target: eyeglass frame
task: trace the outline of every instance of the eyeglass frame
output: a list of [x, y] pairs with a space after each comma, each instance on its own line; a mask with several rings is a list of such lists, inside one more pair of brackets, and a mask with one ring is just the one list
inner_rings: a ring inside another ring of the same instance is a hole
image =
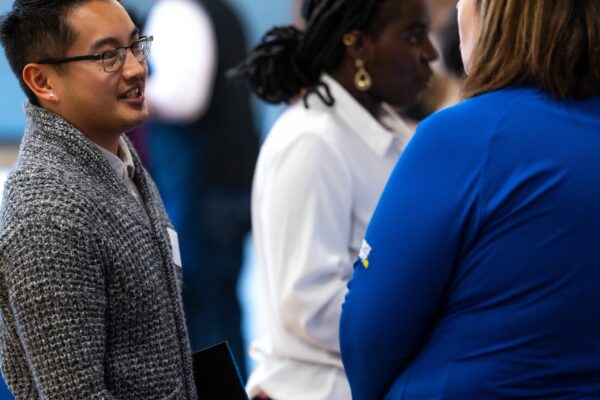
[[[117, 47], [108, 50], [102, 53], [93, 55], [86, 55], [70, 57], [59, 59], [44, 59], [35, 63], [42, 64], [55, 65], [72, 62], [93, 60], [96, 61], [102, 61], [102, 65], [105, 72], [115, 72], [121, 69], [124, 64], [128, 49], [135, 56], [133, 53], [133, 47], [142, 43], [146, 43], [150, 47], [153, 39], [152, 34], [147, 36], [143, 36], [129, 46]], [[104, 57], [109, 53], [118, 50], [117, 56], [120, 61], [120, 66], [113, 70], [107, 71]], [[136, 57], [137, 62], [145, 61], [148, 57], [150, 53], [150, 49], [149, 47], [148, 53], [140, 60]], [[118, 57], [120, 53], [122, 56]]]

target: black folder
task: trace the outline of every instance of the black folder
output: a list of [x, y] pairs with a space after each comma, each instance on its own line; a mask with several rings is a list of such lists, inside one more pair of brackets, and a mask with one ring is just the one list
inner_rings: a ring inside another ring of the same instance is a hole
[[204, 400], [249, 400], [237, 366], [226, 341], [218, 344], [208, 347], [193, 354], [193, 359], [194, 377], [199, 399]]

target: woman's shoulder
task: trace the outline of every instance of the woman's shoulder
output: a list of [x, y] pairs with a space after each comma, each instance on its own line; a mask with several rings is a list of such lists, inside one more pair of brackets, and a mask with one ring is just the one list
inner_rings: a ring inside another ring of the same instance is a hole
[[480, 140], [487, 132], [491, 134], [495, 131], [495, 127], [508, 116], [514, 116], [528, 112], [529, 105], [543, 101], [544, 95], [533, 88], [521, 87], [523, 88], [510, 88], [493, 91], [471, 98], [464, 100], [457, 104], [437, 112], [423, 121], [419, 125], [419, 131], [439, 134], [445, 132], [456, 140], [462, 137], [466, 139], [475, 133]]
[[287, 108], [277, 120], [269, 132], [265, 141], [263, 148], [269, 148], [273, 151], [279, 152], [299, 142], [308, 141], [316, 143], [320, 143], [324, 146], [332, 145], [332, 135], [338, 128], [332, 111], [320, 108], [305, 108], [301, 101]]

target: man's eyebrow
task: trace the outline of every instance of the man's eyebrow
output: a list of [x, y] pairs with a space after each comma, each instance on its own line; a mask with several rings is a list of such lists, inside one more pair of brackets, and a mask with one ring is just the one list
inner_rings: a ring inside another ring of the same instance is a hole
[[[92, 46], [92, 51], [96, 51], [107, 45], [109, 45], [113, 47], [118, 47], [122, 44], [121, 43], [118, 38], [112, 37], [106, 37], [95, 42]], [[139, 28], [136, 27], [135, 26], [130, 35], [130, 39], [132, 39], [139, 34]]]

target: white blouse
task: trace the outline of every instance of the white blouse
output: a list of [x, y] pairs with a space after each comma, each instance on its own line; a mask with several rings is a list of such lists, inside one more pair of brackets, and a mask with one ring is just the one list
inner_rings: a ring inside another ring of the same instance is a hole
[[369, 221], [391, 171], [413, 133], [389, 106], [384, 106], [385, 114], [378, 121], [370, 114], [335, 80], [325, 75], [322, 79], [329, 87], [336, 104], [328, 107], [314, 94], [309, 97], [309, 110], [300, 101], [288, 109], [274, 125], [261, 150], [255, 174], [252, 198], [252, 217], [256, 256], [262, 288], [259, 292], [266, 314], [266, 336], [252, 344], [250, 352], [258, 364], [247, 383], [251, 398], [262, 391], [274, 398], [290, 400], [350, 399], [351, 395], [340, 358], [338, 331], [341, 308], [347, 290], [346, 285], [352, 273], [352, 263], [357, 256]]

